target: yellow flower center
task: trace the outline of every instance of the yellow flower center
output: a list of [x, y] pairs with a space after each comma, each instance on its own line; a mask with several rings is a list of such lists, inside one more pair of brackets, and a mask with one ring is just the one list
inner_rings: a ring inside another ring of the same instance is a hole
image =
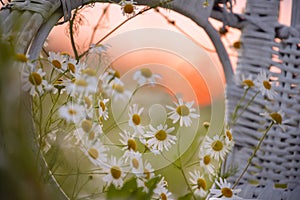
[[76, 115], [77, 113], [77, 111], [73, 109], [69, 109], [68, 112], [70, 115]]
[[123, 93], [124, 91], [124, 87], [122, 85], [118, 84], [114, 84], [112, 88], [117, 92], [119, 93]]
[[249, 79], [247, 79], [243, 81], [242, 84], [243, 85], [249, 86], [247, 87], [249, 88], [256, 86], [255, 85], [253, 81]]
[[167, 133], [163, 130], [158, 130], [160, 131], [157, 131], [155, 135], [156, 139], [160, 141], [164, 141], [167, 137]]
[[211, 160], [211, 159], [210, 155], [206, 155], [203, 157], [203, 161], [205, 165], [206, 165], [210, 164]]
[[221, 151], [223, 148], [223, 143], [219, 140], [217, 140], [212, 143], [212, 147], [214, 151]]
[[266, 88], [264, 89], [270, 90], [272, 87], [269, 81], [263, 81], [263, 86]]
[[132, 14], [134, 11], [134, 5], [129, 3], [128, 2], [125, 6], [124, 4], [123, 11], [124, 9], [124, 13], [128, 14]]
[[52, 60], [52, 64], [55, 68], [60, 69], [62, 68], [62, 65], [60, 61], [56, 60]]
[[140, 70], [142, 75], [147, 78], [150, 78], [152, 75], [152, 71], [148, 68], [143, 68]]
[[137, 126], [141, 123], [141, 119], [139, 115], [137, 114], [133, 114], [132, 119], [133, 123]]
[[96, 76], [96, 71], [95, 70], [90, 68], [87, 68], [82, 71], [83, 74], [87, 74], [89, 76]]
[[176, 110], [177, 113], [181, 116], [188, 116], [190, 112], [188, 107], [184, 105], [180, 105], [182, 106], [178, 106]]
[[91, 131], [92, 127], [92, 122], [89, 120], [84, 120], [83, 122], [82, 120], [81, 126], [84, 131], [84, 132], [89, 133]]
[[132, 164], [135, 169], [138, 169], [139, 165], [139, 161], [135, 158], [132, 159]]
[[84, 99], [85, 105], [86, 103], [87, 108], [90, 108], [92, 104], [91, 100], [89, 100], [91, 99], [85, 96]]
[[146, 168], [144, 171], [145, 178], [148, 180], [150, 179], [150, 173]]
[[161, 193], [160, 196], [161, 196], [161, 200], [167, 200], [167, 195], [165, 193]]
[[117, 71], [116, 70], [113, 76], [117, 78], [120, 78], [121, 77], [119, 72]]
[[27, 55], [21, 54], [16, 54], [15, 57], [16, 60], [20, 62], [27, 62], [28, 60], [29, 59], [25, 56]]
[[206, 180], [202, 178], [198, 178], [197, 183], [198, 190], [199, 189], [203, 188], [201, 189], [206, 190]]
[[64, 51], [59, 54], [65, 56], [71, 57], [70, 56], [69, 52]]
[[121, 173], [122, 173], [120, 168], [117, 166], [113, 166], [112, 168], [111, 166], [110, 172], [113, 178], [115, 179], [119, 179], [121, 177]]
[[226, 135], [230, 142], [231, 140], [232, 142], [233, 137], [230, 131], [228, 129], [225, 134], [226, 134]]
[[208, 122], [204, 122], [203, 124], [204, 128], [208, 129], [210, 125], [210, 123]]
[[88, 138], [90, 140], [94, 140], [95, 136], [95, 132], [93, 131], [91, 131]]
[[90, 155], [93, 159], [97, 159], [99, 155], [99, 151], [98, 153], [97, 149], [93, 148], [90, 148], [88, 151], [89, 157]]
[[137, 150], [137, 145], [135, 140], [133, 139], [128, 139], [127, 143], [128, 149], [129, 150], [137, 151], [135, 150]]
[[77, 72], [76, 71], [76, 68], [74, 64], [70, 63], [68, 63], [68, 69], [73, 73]]
[[233, 196], [233, 193], [231, 189], [226, 187], [225, 187], [221, 189], [221, 192], [223, 196], [229, 198]]
[[280, 124], [282, 123], [282, 117], [279, 113], [275, 112], [273, 113], [271, 113], [270, 116], [273, 120], [275, 123]]
[[32, 72], [29, 77], [29, 82], [33, 85], [40, 85], [42, 82], [42, 78], [40, 74], [36, 72]]
[[101, 106], [102, 111], [105, 111], [106, 109], [105, 103], [102, 101], [100, 101], [99, 104], [100, 108]]
[[82, 79], [76, 79], [75, 81], [75, 85], [82, 87], [87, 87], [88, 85], [87, 81], [86, 81]]
[[242, 45], [241, 41], [237, 41], [233, 43], [233, 47], [236, 49], [240, 49], [241, 47], [241, 43]]

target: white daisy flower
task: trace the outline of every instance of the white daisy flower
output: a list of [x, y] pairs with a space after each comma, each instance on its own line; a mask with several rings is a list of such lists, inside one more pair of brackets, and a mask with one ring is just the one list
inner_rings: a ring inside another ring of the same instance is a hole
[[256, 80], [256, 84], [261, 92], [261, 93], [264, 97], [265, 94], [269, 99], [274, 99], [276, 96], [276, 92], [274, 90], [273, 85], [269, 80], [269, 78], [271, 77], [267, 76], [266, 71], [262, 70], [259, 75], [258, 75]]
[[98, 80], [96, 77], [96, 71], [90, 68], [86, 68], [85, 70], [82, 70], [82, 74], [77, 76], [74, 81], [70, 82], [66, 87], [67, 92], [72, 96], [76, 96], [77, 95], [80, 97], [85, 96], [91, 94], [95, 94], [98, 88]]
[[139, 175], [138, 176], [137, 181], [137, 185], [138, 187], [142, 187], [143, 188], [143, 192], [149, 193], [147, 192], [149, 192], [149, 188], [147, 187], [145, 183], [146, 183], [153, 178], [154, 178], [154, 169], [153, 169], [151, 164], [150, 163], [146, 161], [143, 166], [144, 166], [144, 169], [143, 174]]
[[117, 70], [110, 68], [108, 68], [103, 74], [99, 76], [99, 79], [102, 83], [102, 87], [105, 89], [109, 88], [109, 85], [112, 80], [116, 78], [119, 79], [120, 79], [121, 75], [120, 74]]
[[103, 132], [102, 127], [98, 124], [94, 123], [92, 120], [88, 119], [85, 119], [80, 122], [80, 126], [76, 129], [74, 133], [76, 138], [78, 142], [81, 141], [93, 141], [100, 136]]
[[43, 88], [48, 85], [47, 81], [42, 78], [47, 74], [41, 70], [43, 69], [33, 70], [34, 66], [31, 64], [25, 67], [22, 74], [22, 89], [25, 91], [29, 91], [30, 95], [35, 96], [38, 92], [40, 95], [44, 93], [44, 89]]
[[207, 152], [202, 148], [200, 148], [199, 155], [199, 161], [200, 167], [203, 167], [206, 172], [208, 172], [211, 178], [211, 175], [215, 175], [215, 167], [213, 163], [213, 159], [209, 153], [205, 153]]
[[64, 63], [66, 59], [67, 58], [63, 55], [59, 53], [51, 52], [49, 52], [49, 56], [48, 59], [54, 68], [56, 70], [61, 73], [64, 73], [67, 69], [67, 65], [64, 64]]
[[154, 84], [156, 83], [156, 79], [160, 79], [161, 77], [161, 75], [152, 73], [152, 71], [148, 68], [143, 68], [138, 70], [134, 73], [133, 78], [133, 79], [137, 81], [139, 85], [143, 85], [148, 83], [150, 84]]
[[154, 194], [153, 195], [152, 199], [159, 200], [173, 200], [172, 196], [171, 198], [172, 193], [168, 191], [169, 190], [165, 187], [167, 187], [167, 183], [164, 178], [164, 176], [156, 186], [154, 190], [153, 191]]
[[151, 131], [147, 131], [144, 135], [145, 138], [149, 138], [147, 141], [147, 145], [149, 148], [161, 151], [165, 150], [168, 151], [173, 143], [174, 145], [177, 139], [176, 136], [170, 134], [171, 132], [175, 130], [175, 128], [174, 127], [168, 128], [168, 126], [167, 125], [163, 126], [162, 124], [156, 127], [155, 129], [152, 125], [149, 126], [150, 130]]
[[140, 176], [143, 175], [144, 169], [143, 165], [142, 154], [138, 152], [130, 151], [129, 152], [127, 155], [128, 159], [127, 159], [130, 165], [131, 172], [135, 174], [136, 176]]
[[119, 4], [121, 5], [122, 14], [128, 16], [126, 17], [134, 16], [135, 14], [136, 9], [137, 9], [135, 5], [138, 3], [132, 0], [121, 0]]
[[98, 103], [99, 109], [98, 108], [99, 117], [104, 120], [107, 120], [109, 117], [108, 112], [108, 108], [106, 104], [108, 103], [109, 99], [99, 99]]
[[267, 113], [269, 112], [261, 113], [259, 114], [265, 116], [266, 116], [267, 119], [271, 120], [282, 129], [283, 132], [287, 131], [286, 130], [286, 126], [285, 124], [291, 121], [288, 119], [283, 120], [285, 117], [285, 113], [281, 110], [277, 111], [279, 112], [275, 112]]
[[126, 155], [128, 151], [132, 151], [136, 152], [137, 150], [137, 143], [135, 139], [134, 134], [132, 134], [129, 132], [125, 130], [121, 133], [120, 134], [121, 138], [120, 141], [123, 146], [125, 146], [121, 149], [124, 151], [124, 155]]
[[141, 121], [141, 115], [144, 109], [143, 107], [139, 109], [137, 104], [133, 104], [133, 105], [129, 107], [129, 120], [128, 122], [129, 126], [133, 128], [134, 130], [134, 135], [136, 136], [140, 136], [144, 134], [144, 126], [142, 126]]
[[234, 141], [233, 137], [232, 132], [230, 129], [226, 129], [228, 130], [225, 130], [225, 142], [229, 149], [230, 150], [232, 149], [234, 145]]
[[176, 106], [175, 108], [170, 106], [168, 106], [166, 107], [172, 111], [168, 113], [169, 117], [169, 118], [173, 120], [173, 123], [175, 123], [178, 121], [180, 121], [180, 126], [183, 126], [187, 127], [191, 126], [192, 122], [191, 118], [198, 118], [201, 116], [195, 113], [193, 113], [197, 110], [194, 108], [192, 108], [194, 101], [185, 103], [183, 101], [180, 97], [178, 100], [178, 103], [174, 102]]
[[117, 188], [122, 187], [124, 183], [124, 180], [123, 180], [126, 174], [125, 173], [124, 164], [122, 159], [121, 157], [118, 161], [115, 156], [114, 158], [113, 155], [106, 165], [103, 166], [103, 170], [108, 174], [103, 177], [103, 181], [109, 186], [110, 184], [114, 184]]
[[251, 88], [255, 86], [255, 82], [251, 74], [246, 77], [244, 76], [246, 75], [242, 74], [238, 76], [235, 76], [235, 81], [236, 85], [241, 86], [245, 89]]
[[59, 112], [60, 116], [68, 122], [78, 123], [79, 122], [84, 118], [84, 107], [80, 105], [70, 102], [70, 103], [59, 108]]
[[191, 183], [192, 189], [196, 195], [202, 197], [202, 198], [206, 196], [207, 194], [207, 183], [203, 175], [200, 174], [200, 171], [196, 170], [193, 172], [189, 172], [190, 176], [190, 179], [189, 179]]
[[210, 194], [214, 196], [211, 197], [216, 197], [216, 198], [220, 197], [228, 199], [243, 199], [237, 196], [237, 194], [242, 190], [240, 189], [233, 189], [231, 188], [231, 184], [226, 181], [226, 179], [224, 179], [220, 178], [218, 182], [216, 179], [216, 185], [220, 188], [218, 189], [210, 189]]
[[107, 51], [109, 47], [111, 47], [110, 45], [98, 44], [99, 45], [95, 44], [91, 44], [90, 48], [89, 49], [89, 53], [95, 54], [99, 54], [99, 55]]
[[99, 166], [102, 167], [105, 165], [103, 164], [107, 162], [107, 148], [97, 139], [95, 140], [81, 140], [84, 142], [80, 143], [80, 147], [81, 149], [84, 153], [95, 166]]
[[229, 147], [225, 142], [225, 141], [224, 137], [218, 136], [220, 135], [215, 135], [212, 139], [208, 137], [206, 137], [205, 142], [204, 140], [203, 146], [206, 152], [213, 158], [218, 161], [220, 160], [224, 160], [226, 155], [229, 151]]
[[127, 90], [125, 90], [124, 85], [124, 84], [120, 79], [116, 78], [115, 78], [109, 83], [109, 87], [107, 87], [107, 91], [110, 96], [116, 101], [121, 100], [127, 100], [130, 96], [131, 94], [132, 93]]
[[77, 65], [77, 60], [74, 59], [70, 57], [67, 58], [64, 64], [65, 66], [66, 64], [66, 67], [70, 72], [73, 76], [75, 76], [79, 74], [81, 69], [81, 65], [78, 63]]

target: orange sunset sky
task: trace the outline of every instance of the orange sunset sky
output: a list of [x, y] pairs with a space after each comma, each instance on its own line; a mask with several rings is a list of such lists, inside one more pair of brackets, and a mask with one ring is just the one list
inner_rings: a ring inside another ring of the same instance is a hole
[[[162, 73], [167, 85], [176, 93], [180, 93], [188, 100], [195, 100], [201, 105], [208, 105], [211, 101], [211, 93], [223, 93], [224, 85], [220, 86], [216, 85], [212, 91], [207, 85], [202, 74], [198, 73], [194, 66], [190, 65], [181, 58], [165, 53], [146, 50], [141, 50], [129, 53], [113, 61], [113, 66], [119, 70], [121, 74], [125, 74], [133, 68], [148, 66], [156, 72]], [[206, 53], [199, 55], [197, 67], [209, 69], [215, 69], [215, 75], [210, 79], [220, 79], [224, 84], [225, 80], [222, 71], [222, 67], [218, 59], [213, 46], [205, 32], [193, 22], [189, 19], [175, 12], [168, 10], [160, 9], [161, 14], [153, 10], [147, 12], [131, 20], [124, 25], [110, 36], [108, 40], [122, 33], [129, 31], [145, 28], [156, 28], [173, 31], [187, 37], [197, 45], [206, 49]], [[97, 42], [111, 30], [127, 18], [122, 15], [121, 8], [117, 5], [101, 4], [97, 3], [94, 7], [85, 9], [81, 13], [84, 17], [78, 33], [76, 36], [79, 52], [86, 50], [90, 43], [92, 33], [96, 25], [98, 20], [103, 14], [103, 10], [109, 5], [108, 12], [104, 16], [100, 24], [95, 33], [93, 43]], [[67, 51], [72, 53], [70, 41], [66, 33], [66, 26], [63, 25], [54, 27], [48, 38], [48, 45], [47, 50], [58, 51]], [[238, 52], [231, 46], [235, 41], [239, 40], [240, 32], [231, 28], [226, 36], [222, 39], [230, 55], [231, 61], [234, 67], [236, 62]], [[281, 9], [279, 21], [284, 24], [290, 24], [290, 13], [292, 0], [283, 0], [281, 3]], [[246, 0], [237, 0], [234, 6], [234, 12], [241, 13], [245, 5]], [[131, 37], [130, 40], [121, 45], [130, 45], [135, 42]], [[176, 27], [169, 23], [165, 17], [176, 22]], [[221, 27], [221, 23], [212, 20], [216, 28]], [[116, 45], [111, 47], [112, 50], [121, 46]], [[165, 66], [165, 71], [161, 70], [160, 66]], [[186, 34], [179, 30], [183, 30]]]

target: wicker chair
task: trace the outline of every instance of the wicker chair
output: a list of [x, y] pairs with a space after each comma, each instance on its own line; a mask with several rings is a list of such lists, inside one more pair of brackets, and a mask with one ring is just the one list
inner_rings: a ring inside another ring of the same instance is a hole
[[[246, 198], [271, 199], [297, 199], [300, 194], [300, 90], [300, 68], [299, 28], [300, 18], [300, 4], [297, 0], [293, 1], [292, 27], [287, 27], [278, 23], [278, 13], [280, 0], [248, 0], [245, 14], [234, 14], [224, 6], [219, 6], [223, 3], [231, 4], [231, 0], [215, 1], [211, 0], [208, 8], [203, 8], [201, 0], [174, 0], [171, 4], [172, 9], [190, 18], [205, 30], [215, 46], [225, 72], [227, 87], [226, 91], [227, 99], [227, 119], [243, 93], [243, 89], [235, 85], [233, 76], [247, 75], [257, 75], [261, 69], [265, 69], [272, 77], [278, 79], [279, 83], [276, 89], [279, 95], [268, 107], [262, 97], [257, 97], [254, 102], [238, 120], [233, 128], [236, 145], [230, 157], [230, 163], [239, 163], [239, 170], [243, 169], [252, 153], [261, 135], [260, 130], [265, 128], [263, 124], [265, 118], [257, 114], [267, 109], [283, 110], [288, 121], [285, 132], [274, 126], [267, 136], [247, 172], [238, 185], [243, 189], [242, 196]], [[108, 2], [104, 0], [26, 0], [16, 0], [5, 6], [0, 12], [0, 24], [5, 35], [11, 35], [15, 37], [15, 44], [18, 48], [18, 53], [28, 53], [31, 59], [37, 58], [44, 42], [52, 28], [63, 15], [66, 22], [70, 18], [72, 9], [93, 2]], [[222, 43], [218, 32], [207, 19], [211, 17], [223, 21], [225, 25], [240, 29], [242, 33], [241, 41], [242, 46], [235, 75], [233, 73], [229, 57]], [[151, 5], [158, 2], [158, 0], [137, 0], [138, 3]], [[29, 126], [27, 131], [30, 142], [34, 146], [32, 137], [33, 127]], [[65, 194], [57, 187], [57, 199], [66, 199]], [[42, 170], [47, 170], [47, 164], [42, 159]], [[24, 19], [16, 26], [14, 19], [17, 18]], [[240, 173], [240, 171], [230, 179], [234, 182]], [[52, 186], [56, 185], [54, 177], [50, 181]], [[30, 99], [25, 95], [24, 101]]]

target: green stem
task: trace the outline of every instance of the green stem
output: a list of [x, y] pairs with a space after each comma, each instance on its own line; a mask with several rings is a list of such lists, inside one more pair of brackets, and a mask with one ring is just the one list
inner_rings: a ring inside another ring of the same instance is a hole
[[240, 112], [242, 113], [238, 113], [240, 114], [238, 115], [233, 123], [237, 122], [236, 121], [236, 119], [238, 119], [245, 111], [254, 100], [256, 97], [260, 92], [259, 90], [257, 93], [256, 91], [256, 93], [249, 101], [243, 108], [244, 109]]
[[237, 115], [236, 117], [237, 113], [241, 106], [241, 104], [244, 100], [247, 93], [249, 89], [248, 87], [244, 92], [243, 96], [241, 98], [235, 107], [234, 111], [232, 115], [232, 120], [234, 123], [237, 117]]
[[271, 128], [274, 124], [274, 122], [272, 121], [269, 127], [266, 129], [264, 134], [263, 135], [260, 139], [258, 144], [256, 148], [255, 148], [253, 153], [249, 159], [247, 164], [242, 172], [238, 178], [235, 183], [232, 187], [233, 190], [236, 186], [237, 186], [239, 182], [246, 172], [252, 161], [260, 147], [267, 134], [270, 130]]

